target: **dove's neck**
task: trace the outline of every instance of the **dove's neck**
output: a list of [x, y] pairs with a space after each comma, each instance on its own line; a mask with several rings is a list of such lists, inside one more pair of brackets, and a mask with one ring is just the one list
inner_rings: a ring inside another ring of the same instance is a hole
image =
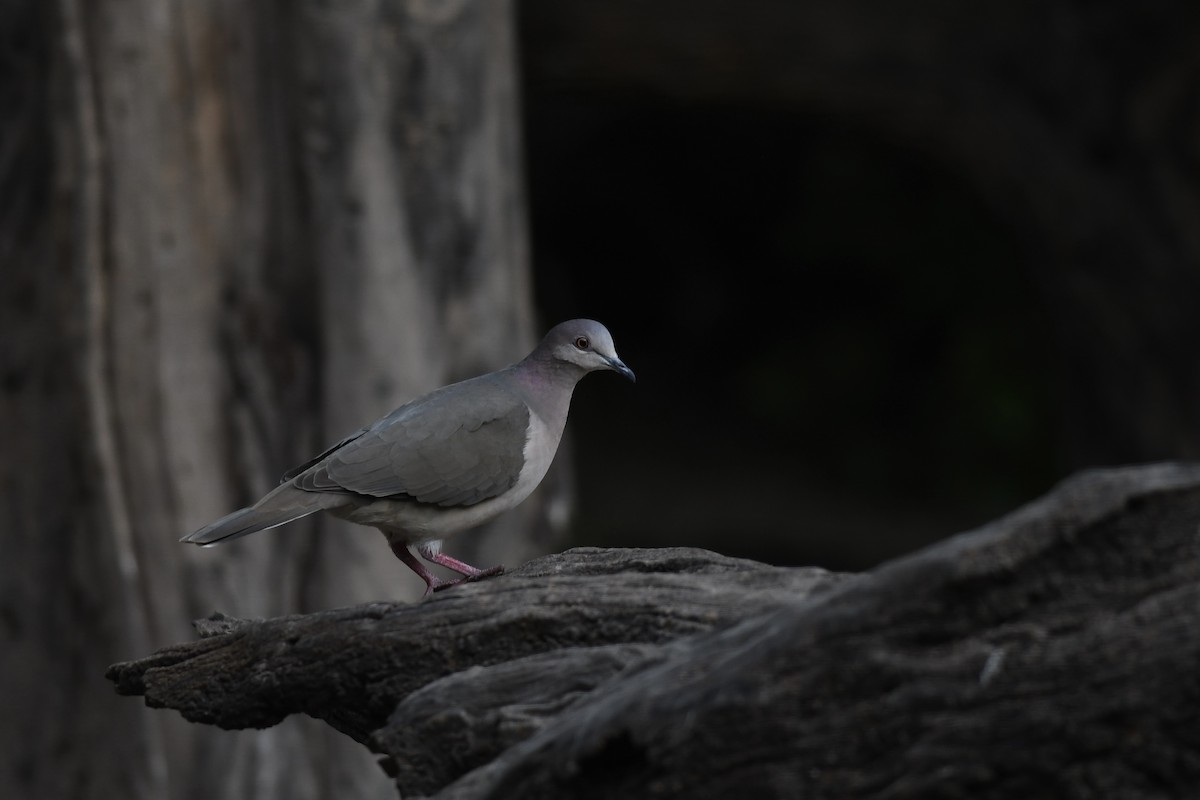
[[529, 406], [553, 431], [561, 432], [564, 428], [574, 387], [586, 372], [576, 366], [559, 361], [547, 361], [527, 359], [513, 367], [514, 382]]

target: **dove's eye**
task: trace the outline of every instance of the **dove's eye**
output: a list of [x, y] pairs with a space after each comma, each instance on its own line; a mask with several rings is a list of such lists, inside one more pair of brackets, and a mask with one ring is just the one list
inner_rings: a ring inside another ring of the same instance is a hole
[[581, 350], [588, 350], [590, 343], [587, 337], [580, 336], [575, 339], [574, 343], [577, 348]]

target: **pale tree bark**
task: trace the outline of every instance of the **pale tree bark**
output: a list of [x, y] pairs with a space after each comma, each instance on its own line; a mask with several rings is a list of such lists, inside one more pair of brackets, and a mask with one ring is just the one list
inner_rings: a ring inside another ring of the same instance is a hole
[[[301, 69], [304, 163], [312, 185], [313, 244], [320, 264], [318, 313], [322, 321], [324, 427], [336, 439], [410, 398], [444, 383], [494, 369], [531, 347], [531, 303], [518, 158], [514, 57], [509, 4], [507, 3], [308, 4], [301, 18], [298, 59]], [[417, 599], [421, 587], [397, 561], [381, 553], [382, 537], [366, 529], [330, 519], [319, 522], [325, 534], [316, 539], [303, 591], [304, 607], [327, 608], [391, 596]], [[541, 508], [534, 502], [453, 546], [454, 552], [470, 562], [515, 564], [537, 552], [531, 535]], [[333, 756], [323, 764], [323, 779], [351, 795], [385, 792], [377, 770], [362, 770], [363, 754], [348, 738], [327, 729], [319, 730]]]
[[[336, 438], [425, 389], [517, 359], [534, 340], [517, 141], [512, 34], [509, 3], [270, 3], [59, 0], [56, 4], [12, 3], [12, 12], [34, 44], [16, 53], [19, 70], [1, 82], [9, 117], [0, 164], [5, 193], [29, 202], [0, 206], [5, 263], [1, 512], [5, 555], [0, 592], [0, 673], [6, 696], [0, 795], [7, 797], [392, 797], [394, 792], [358, 747], [348, 752], [310, 721], [269, 731], [217, 737], [120, 705], [103, 684], [103, 666], [126, 652], [186, 634], [189, 619], [220, 607], [259, 617], [357, 600], [411, 598], [418, 587], [376, 535], [300, 524], [209, 551], [179, 545], [178, 536], [266, 491], [282, 471]], [[519, 517], [484, 535], [493, 559], [513, 563], [536, 548], [524, 530], [546, 531], [544, 501], [536, 499]], [[67, 633], [51, 643], [42, 637], [50, 629]]]

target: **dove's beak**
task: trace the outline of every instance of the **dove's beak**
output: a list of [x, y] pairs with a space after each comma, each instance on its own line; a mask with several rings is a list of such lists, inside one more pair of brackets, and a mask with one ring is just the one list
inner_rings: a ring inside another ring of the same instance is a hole
[[636, 382], [636, 377], [633, 371], [618, 358], [612, 357], [607, 359], [609, 367], [613, 370], [624, 376], [632, 382]]

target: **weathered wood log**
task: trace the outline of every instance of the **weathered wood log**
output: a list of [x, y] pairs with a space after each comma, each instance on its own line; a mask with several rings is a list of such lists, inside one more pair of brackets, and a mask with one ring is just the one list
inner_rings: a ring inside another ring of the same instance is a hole
[[323, 719], [380, 753], [402, 791], [445, 798], [686, 796], [923, 797], [1180, 797], [1200, 786], [1200, 736], [1194, 723], [1200, 682], [1200, 467], [1171, 464], [1084, 473], [1040, 500], [990, 525], [859, 576], [770, 567], [695, 550], [576, 550], [531, 562], [506, 576], [451, 591], [416, 605], [378, 604], [258, 622], [218, 618], [200, 623], [201, 639], [109, 668], [121, 693], [144, 695], [151, 706], [175, 708], [191, 720], [229, 727], [268, 726], [297, 711]]
[[[455, 777], [445, 766], [461, 759], [461, 742], [444, 742], [455, 723], [446, 714], [478, 715], [469, 738], [494, 742], [481, 748], [490, 752], [522, 730], [530, 731], [537, 714], [528, 707], [533, 703], [561, 704], [564, 692], [584, 692], [646, 652], [645, 644], [661, 644], [785, 606], [800, 596], [838, 584], [840, 577], [818, 569], [782, 569], [690, 549], [634, 550], [578, 549], [532, 561], [501, 579], [460, 587], [418, 604], [382, 603], [254, 622], [218, 616], [196, 623], [202, 640], [163, 649], [149, 658], [112, 667], [108, 674], [124, 694], [145, 694], [149, 706], [175, 708], [190, 720], [229, 728], [268, 727], [300, 711], [325, 721], [363, 743], [388, 725], [389, 715], [401, 720], [409, 716], [443, 742], [433, 751], [454, 754], [454, 761], [409, 768], [420, 761], [411, 750], [397, 760], [399, 772], [435, 772], [442, 785]], [[382, 732], [385, 740], [403, 743], [414, 729]], [[429, 791], [438, 785], [400, 780], [403, 789]], [[453, 687], [465, 684], [488, 705], [482, 707]], [[431, 704], [440, 708], [441, 717], [422, 717]], [[452, 706], [445, 703], [446, 690], [457, 698]], [[430, 736], [422, 745], [427, 748], [439, 740]]]

